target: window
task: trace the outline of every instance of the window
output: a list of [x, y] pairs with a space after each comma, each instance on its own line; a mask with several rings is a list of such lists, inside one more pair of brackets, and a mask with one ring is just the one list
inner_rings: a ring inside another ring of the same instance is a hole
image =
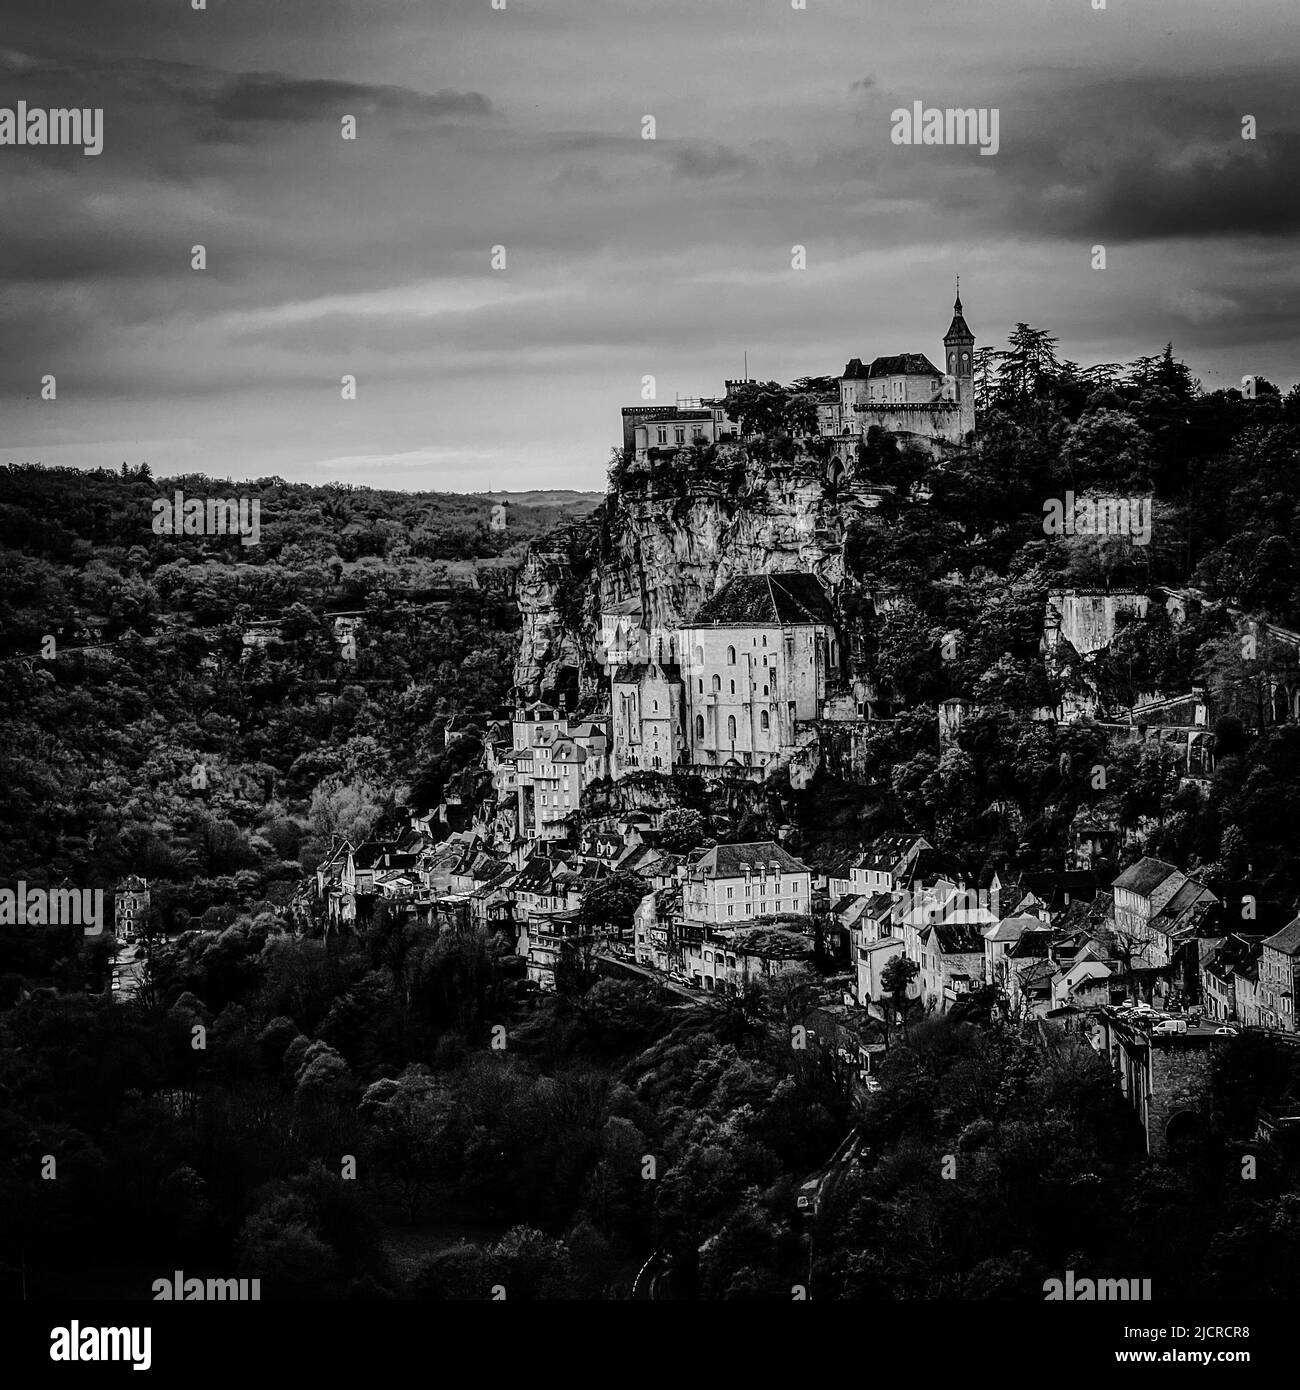
[[765, 649], [767, 645], [767, 637], [765, 633], [762, 638], [762, 644]]
[[736, 684], [733, 679], [730, 683], [730, 694], [735, 695], [736, 691]]
[[721, 678], [716, 674], [712, 677], [711, 688], [713, 692], [720, 692], [721, 688]]
[[727, 664], [732, 665], [736, 664], [736, 647], [729, 645], [727, 648]]
[[697, 715], [695, 722], [696, 736], [698, 740], [703, 740], [704, 736], [704, 719], [702, 715]]
[[[765, 710], [760, 713], [760, 727], [762, 731], [769, 731], [770, 727], [770, 717], [768, 711]], [[766, 694], [766, 690], [763, 692]]]
[[657, 699], [653, 703], [653, 710], [657, 713], [659, 709], [659, 705]]
[[674, 428], [675, 440], [676, 444], [683, 444], [685, 441], [685, 426], [679, 426]]
[[666, 427], [660, 426], [657, 430], [658, 443], [661, 445], [666, 444], [667, 440], [667, 434]]
[[728, 887], [726, 891], [727, 893], [727, 898], [730, 899], [734, 896], [734, 891], [732, 887]]
[[737, 729], [735, 716], [728, 716], [728, 741], [735, 742]]
[[698, 692], [702, 694], [704, 690], [704, 685], [702, 679], [697, 681], [698, 687]]

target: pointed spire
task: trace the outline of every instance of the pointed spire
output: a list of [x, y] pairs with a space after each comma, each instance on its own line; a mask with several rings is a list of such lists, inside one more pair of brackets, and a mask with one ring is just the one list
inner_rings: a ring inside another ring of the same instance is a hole
[[955, 301], [952, 321], [944, 338], [945, 344], [954, 339], [974, 339], [974, 335], [965, 321], [960, 295], [960, 279], [958, 275]]

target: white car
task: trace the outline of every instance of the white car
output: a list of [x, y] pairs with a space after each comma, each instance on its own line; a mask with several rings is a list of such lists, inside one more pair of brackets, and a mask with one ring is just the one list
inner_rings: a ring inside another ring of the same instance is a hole
[[1185, 1019], [1168, 1018], [1161, 1021], [1154, 1026], [1153, 1033], [1167, 1035], [1185, 1034], [1189, 1029]]
[[1240, 1036], [1240, 1031], [1238, 1027], [1227, 1025], [1216, 1027], [1215, 1032], [1216, 1035], [1232, 1036]]

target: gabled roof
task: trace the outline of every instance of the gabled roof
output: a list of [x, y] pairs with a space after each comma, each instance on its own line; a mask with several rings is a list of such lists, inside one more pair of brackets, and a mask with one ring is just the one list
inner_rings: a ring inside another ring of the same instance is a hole
[[939, 371], [923, 353], [904, 353], [878, 357], [871, 362], [869, 366], [865, 366], [860, 358], [850, 359], [841, 376], [841, 380], [900, 375], [917, 375], [940, 376]]
[[1143, 897], [1148, 897], [1162, 884], [1172, 876], [1181, 873], [1175, 866], [1152, 857], [1144, 857], [1127, 869], [1113, 882], [1112, 887], [1132, 891]]
[[949, 923], [936, 925], [932, 928], [938, 941], [942, 954], [949, 955], [983, 954], [983, 938], [977, 925], [970, 923]]
[[834, 617], [825, 590], [816, 575], [805, 573], [737, 575], [705, 602], [695, 617], [695, 624], [702, 626], [706, 624], [752, 626], [823, 623], [832, 624]]
[[1190, 878], [1179, 887], [1161, 910], [1151, 918], [1150, 927], [1165, 934], [1187, 934], [1182, 929], [1194, 927], [1209, 910], [1218, 903], [1218, 899], [1207, 887]]
[[1277, 951], [1289, 956], [1300, 955], [1300, 917], [1297, 917], [1275, 934], [1263, 942], [1264, 947]]
[[1050, 952], [1052, 941], [1050, 929], [1042, 931], [1027, 931], [1007, 950], [1008, 957], [1014, 960], [1022, 960], [1046, 958]]
[[372, 840], [367, 840], [358, 845], [351, 853], [354, 869], [368, 869], [372, 868], [392, 852], [393, 847], [389, 843]]
[[1026, 914], [1003, 919], [985, 933], [984, 939], [993, 942], [1017, 942], [1025, 932], [1043, 927], [1044, 923], [1038, 918]]
[[872, 361], [867, 372], [868, 377], [879, 377], [901, 375], [916, 375], [939, 376], [939, 371], [923, 353], [905, 353], [878, 357]]
[[690, 865], [690, 875], [696, 878], [743, 878], [747, 869], [756, 873], [763, 867], [781, 873], [810, 873], [809, 866], [792, 856], [780, 845], [771, 841], [721, 845], [708, 850]]

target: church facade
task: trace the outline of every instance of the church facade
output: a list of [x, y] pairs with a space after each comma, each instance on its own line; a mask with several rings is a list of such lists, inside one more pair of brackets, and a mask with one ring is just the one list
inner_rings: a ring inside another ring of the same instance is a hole
[[602, 614], [611, 699], [612, 737], [609, 770], [614, 779], [634, 771], [670, 772], [674, 767], [728, 770], [760, 778], [771, 764], [791, 757], [802, 744], [801, 724], [818, 718], [828, 694], [842, 680], [843, 648], [827, 592], [816, 575], [801, 573], [738, 575], [704, 603], [688, 625], [651, 634], [640, 627], [641, 613], [634, 600]]

